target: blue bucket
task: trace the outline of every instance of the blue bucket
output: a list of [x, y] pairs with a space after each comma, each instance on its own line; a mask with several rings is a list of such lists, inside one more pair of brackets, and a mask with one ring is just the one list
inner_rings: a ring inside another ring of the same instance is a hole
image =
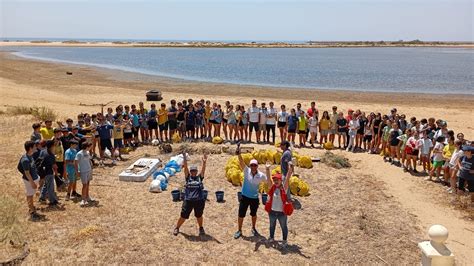
[[224, 191], [216, 191], [215, 194], [216, 194], [216, 198], [217, 202], [223, 202], [224, 200]]
[[239, 202], [242, 200], [242, 194], [240, 190], [239, 192], [237, 192], [238, 203]]
[[208, 191], [207, 190], [203, 190], [203, 199], [206, 200], [207, 200], [208, 195]]
[[266, 193], [262, 193], [261, 196], [262, 200], [262, 204], [265, 205], [267, 203], [268, 195]]
[[171, 192], [172, 198], [174, 202], [180, 201], [180, 192], [181, 194], [180, 190], [172, 190]]

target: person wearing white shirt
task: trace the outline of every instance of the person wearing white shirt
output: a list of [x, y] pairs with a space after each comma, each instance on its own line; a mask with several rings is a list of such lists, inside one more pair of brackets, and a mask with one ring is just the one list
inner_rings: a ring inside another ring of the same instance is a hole
[[267, 109], [266, 122], [266, 130], [267, 134], [266, 138], [268, 142], [270, 139], [270, 131], [272, 131], [272, 144], [276, 143], [275, 142], [275, 132], [276, 122], [277, 112], [275, 108], [274, 107], [274, 103], [272, 102], [269, 103], [270, 108]]
[[252, 142], [252, 131], [255, 130], [256, 134], [257, 137], [259, 133], [259, 118], [260, 118], [259, 114], [260, 110], [257, 106], [257, 102], [254, 98], [254, 100], [252, 100], [252, 106], [248, 108], [249, 124], [249, 142]]

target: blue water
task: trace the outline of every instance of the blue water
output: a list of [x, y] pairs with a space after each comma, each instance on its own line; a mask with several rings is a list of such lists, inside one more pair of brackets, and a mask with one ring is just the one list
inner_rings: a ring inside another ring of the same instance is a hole
[[16, 51], [18, 55], [31, 58], [89, 65], [181, 79], [212, 82], [297, 88], [337, 89], [362, 91], [441, 93], [474, 94], [474, 49], [450, 48], [310, 48], [303, 49], [275, 48], [126, 48], [40, 47], [10, 47], [6, 49]]

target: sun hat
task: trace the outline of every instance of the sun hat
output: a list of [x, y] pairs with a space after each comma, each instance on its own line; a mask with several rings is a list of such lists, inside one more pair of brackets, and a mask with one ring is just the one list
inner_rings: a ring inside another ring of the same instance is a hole
[[252, 159], [250, 162], [250, 165], [258, 165], [258, 161], [256, 159]]

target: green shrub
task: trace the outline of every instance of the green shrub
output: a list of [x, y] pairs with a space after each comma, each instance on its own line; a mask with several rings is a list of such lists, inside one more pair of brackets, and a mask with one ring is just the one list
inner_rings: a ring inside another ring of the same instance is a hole
[[348, 159], [342, 156], [338, 155], [335, 154], [329, 151], [327, 151], [323, 156], [321, 159], [321, 162], [326, 164], [327, 165], [337, 169], [344, 168], [350, 168], [351, 166]]
[[23, 229], [24, 231], [23, 223], [19, 220], [20, 212], [20, 203], [15, 199], [9, 196], [5, 195], [1, 195], [0, 198], [0, 243], [8, 243], [11, 241], [14, 243], [23, 243]]
[[47, 107], [41, 106], [43, 107], [34, 107], [16, 106], [12, 106], [7, 108], [6, 114], [9, 114], [14, 116], [21, 115], [31, 115], [37, 119], [43, 121], [48, 119], [54, 121], [57, 117], [57, 113], [53, 110]]

